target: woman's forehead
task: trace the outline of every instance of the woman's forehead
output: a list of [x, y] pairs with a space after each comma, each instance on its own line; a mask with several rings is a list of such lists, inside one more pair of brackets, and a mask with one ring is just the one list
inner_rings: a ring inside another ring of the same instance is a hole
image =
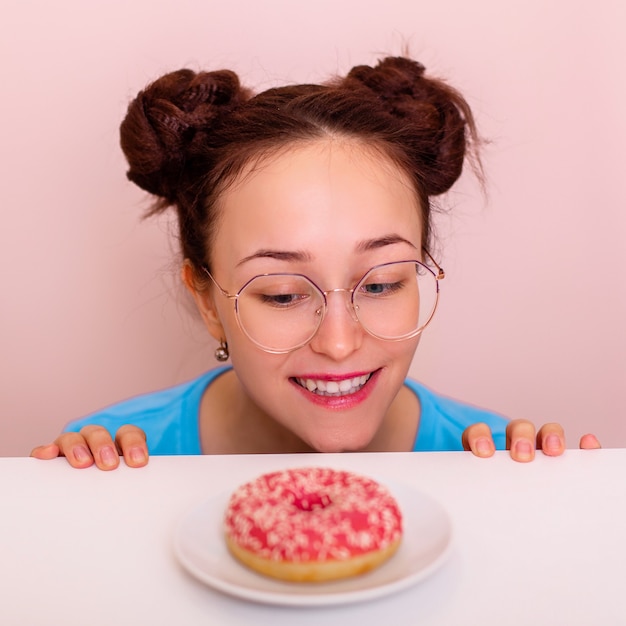
[[379, 153], [350, 142], [332, 140], [293, 146], [258, 162], [224, 193], [220, 201], [220, 222], [214, 242], [214, 253], [232, 260], [254, 254], [255, 249], [302, 250], [314, 256], [325, 254], [332, 245], [354, 250], [362, 241], [374, 239], [393, 234], [410, 241], [418, 247], [421, 240], [421, 215], [417, 198], [407, 175], [389, 159]]
[[252, 215], [276, 210], [297, 215], [309, 210], [322, 214], [325, 210], [332, 209], [337, 217], [359, 207], [363, 213], [369, 212], [378, 213], [382, 219], [388, 214], [389, 204], [407, 205], [418, 212], [419, 202], [411, 180], [401, 168], [379, 150], [374, 150], [358, 142], [341, 139], [325, 139], [313, 142], [291, 145], [279, 151], [261, 157], [248, 165], [237, 178], [222, 194], [219, 203], [225, 218], [231, 212], [235, 218], [239, 213]]
[[339, 160], [347, 163], [354, 168], [375, 176], [379, 173], [396, 179], [402, 184], [407, 186], [411, 193], [416, 193], [413, 179], [390, 155], [382, 145], [355, 137], [329, 135], [317, 138], [292, 141], [260, 152], [251, 157], [229, 185], [229, 190], [246, 184], [251, 178], [262, 174], [269, 169], [275, 172], [286, 166], [296, 163], [312, 166], [317, 162], [328, 163], [330, 167]]

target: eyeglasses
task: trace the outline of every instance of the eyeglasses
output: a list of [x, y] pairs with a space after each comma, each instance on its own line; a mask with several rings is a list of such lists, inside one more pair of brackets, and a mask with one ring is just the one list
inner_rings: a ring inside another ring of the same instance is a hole
[[298, 273], [273, 273], [258, 275], [250, 279], [233, 295], [221, 287], [207, 269], [203, 268], [223, 296], [234, 301], [236, 318], [241, 329], [248, 338], [264, 351], [279, 354], [296, 350], [311, 341], [322, 324], [328, 309], [329, 294], [344, 292], [349, 296], [350, 311], [354, 320], [359, 322], [365, 331], [376, 338], [389, 341], [400, 341], [415, 337], [422, 332], [434, 315], [438, 300], [439, 282], [446, 274], [426, 252], [438, 272], [417, 260], [396, 261], [377, 265], [368, 270], [352, 289], [339, 288], [324, 291], [309, 278]]

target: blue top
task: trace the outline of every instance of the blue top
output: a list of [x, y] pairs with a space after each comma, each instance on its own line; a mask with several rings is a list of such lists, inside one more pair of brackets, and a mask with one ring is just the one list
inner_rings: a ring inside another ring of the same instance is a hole
[[[77, 432], [84, 426], [94, 424], [104, 426], [113, 438], [119, 426], [131, 423], [146, 432], [149, 454], [154, 455], [201, 455], [199, 420], [200, 401], [206, 388], [222, 373], [229, 370], [232, 366], [224, 366], [210, 371], [191, 381], [163, 390], [138, 396], [71, 422], [65, 427], [65, 432]], [[505, 449], [505, 432], [507, 420], [502, 416], [438, 395], [414, 380], [406, 379], [405, 385], [417, 395], [421, 406], [421, 412], [417, 436], [413, 447], [413, 451], [462, 451], [462, 433], [471, 424], [483, 422], [490, 426], [497, 449]]]

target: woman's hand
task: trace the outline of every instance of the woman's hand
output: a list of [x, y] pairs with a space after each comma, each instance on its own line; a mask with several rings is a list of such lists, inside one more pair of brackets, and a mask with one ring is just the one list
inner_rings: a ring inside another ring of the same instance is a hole
[[[536, 450], [542, 450], [547, 456], [559, 456], [565, 451], [565, 438], [563, 429], [559, 424], [553, 423], [545, 424], [536, 432], [533, 424], [526, 420], [513, 420], [507, 425], [506, 434], [506, 447], [510, 452], [511, 458], [520, 462], [533, 461]], [[495, 447], [489, 425], [482, 423], [478, 423], [470, 426], [464, 431], [462, 440], [464, 449], [480, 457], [491, 457], [495, 451]], [[596, 449], [601, 447], [597, 438], [591, 434], [587, 434], [580, 438], [579, 447], [583, 449]]]
[[100, 470], [111, 470], [117, 468], [120, 463], [120, 454], [124, 457], [125, 464], [131, 467], [144, 467], [148, 462], [148, 453], [145, 433], [137, 427], [132, 425], [125, 425], [119, 428], [114, 441], [109, 433], [104, 427], [95, 425], [84, 426], [78, 433], [63, 433], [51, 444], [37, 447], [33, 449], [30, 456], [38, 459], [47, 460], [64, 455], [72, 467], [79, 468], [89, 467], [95, 463]]

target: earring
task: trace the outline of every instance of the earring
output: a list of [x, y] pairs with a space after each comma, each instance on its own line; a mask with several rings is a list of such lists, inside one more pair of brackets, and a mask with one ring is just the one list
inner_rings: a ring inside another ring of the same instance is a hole
[[224, 340], [220, 340], [220, 344], [218, 348], [216, 348], [214, 355], [217, 361], [224, 362], [228, 360], [229, 356], [228, 343]]

